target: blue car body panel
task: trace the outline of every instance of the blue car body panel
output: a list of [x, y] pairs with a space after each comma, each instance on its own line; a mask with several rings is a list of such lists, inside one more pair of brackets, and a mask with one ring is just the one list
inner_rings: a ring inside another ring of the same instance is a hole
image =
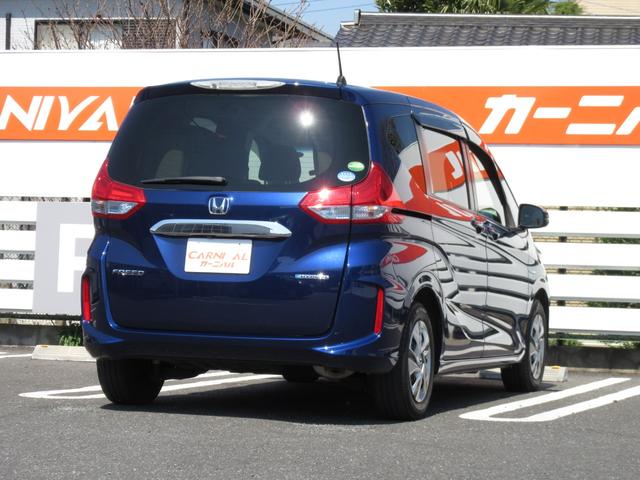
[[[395, 365], [407, 311], [415, 300], [429, 301], [439, 325], [438, 366], [444, 372], [511, 363], [523, 355], [522, 335], [534, 297], [546, 291], [545, 275], [528, 231], [491, 244], [488, 259], [498, 265], [519, 264], [518, 274], [510, 278], [514, 288], [499, 287], [501, 271], [487, 266], [487, 238], [481, 237], [464, 221], [439, 216], [439, 203], [434, 200], [435, 210], [426, 213], [417, 207], [398, 212], [399, 224], [322, 224], [298, 207], [306, 192], [225, 191], [233, 200], [233, 220], [266, 220], [280, 223], [294, 233], [287, 239], [254, 239], [250, 274], [197, 274], [183, 271], [187, 238], [155, 236], [148, 229], [163, 219], [211, 219], [207, 206], [211, 190], [145, 189], [146, 205], [131, 218], [120, 220], [95, 218], [96, 235], [88, 253], [86, 275], [92, 280], [92, 322], [83, 322], [85, 346], [97, 358], [144, 358], [177, 363], [182, 362], [252, 371], [277, 370], [277, 365], [319, 365], [363, 372], [387, 372]], [[318, 82], [283, 80], [282, 94], [338, 99], [361, 106], [366, 123], [370, 161], [384, 170], [401, 193], [411, 191], [404, 165], [391, 158], [385, 147], [385, 120], [391, 116], [422, 113], [459, 120], [455, 114], [434, 104], [388, 92]], [[143, 89], [137, 97], [137, 103], [178, 94], [203, 93], [187, 82]], [[377, 291], [384, 289], [383, 328], [381, 334], [373, 334]], [[113, 269], [144, 269], [144, 276], [113, 276]], [[473, 284], [467, 271], [484, 272], [485, 284]], [[326, 274], [324, 279], [296, 278], [296, 274]], [[491, 274], [499, 280], [492, 287]]]
[[[251, 270], [249, 274], [206, 274], [184, 272], [184, 263], [187, 238], [149, 235], [149, 226], [166, 219], [204, 219], [211, 217], [206, 206], [211, 193], [206, 191], [177, 192], [157, 191], [149, 189], [145, 207], [133, 218], [121, 222], [121, 228], [110, 227], [110, 244], [106, 254], [105, 270], [143, 268], [146, 274], [141, 277], [110, 276], [106, 280], [112, 307], [119, 312], [118, 323], [123, 327], [241, 335], [307, 336], [324, 334], [330, 329], [345, 261], [349, 225], [320, 225], [297, 207], [304, 193], [286, 193], [224, 192], [233, 197], [233, 220], [270, 219], [295, 232], [305, 231], [307, 235], [294, 235], [286, 239], [253, 240]], [[294, 274], [316, 272], [320, 266], [329, 279], [319, 282], [296, 280]], [[238, 321], [237, 313], [242, 310], [243, 321]], [[338, 241], [325, 242], [328, 237]]]

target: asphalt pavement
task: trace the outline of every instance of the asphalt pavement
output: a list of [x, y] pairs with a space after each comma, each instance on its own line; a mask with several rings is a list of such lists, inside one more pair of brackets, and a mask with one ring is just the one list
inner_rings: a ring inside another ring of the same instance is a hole
[[0, 347], [0, 479], [296, 479], [472, 479], [636, 479], [640, 477], [640, 376], [611, 374], [571, 374], [567, 383], [545, 384], [545, 391], [518, 395], [504, 391], [500, 381], [461, 376], [442, 377], [436, 383], [429, 417], [421, 421], [401, 423], [379, 420], [359, 379], [344, 383], [321, 381], [311, 385], [289, 384], [279, 377], [209, 372], [200, 378], [169, 382], [154, 405], [143, 407], [114, 407], [100, 393], [93, 363], [31, 360], [30, 349]]

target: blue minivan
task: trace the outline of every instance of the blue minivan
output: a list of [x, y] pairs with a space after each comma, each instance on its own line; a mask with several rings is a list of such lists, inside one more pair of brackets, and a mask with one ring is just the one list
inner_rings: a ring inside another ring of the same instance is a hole
[[280, 374], [290, 382], [312, 382], [322, 377], [338, 381], [351, 375], [363, 375], [382, 414], [395, 419], [419, 419], [426, 415], [435, 375], [500, 367], [506, 388], [517, 391], [535, 391], [541, 384], [547, 340], [549, 303], [546, 274], [528, 229], [547, 225], [546, 211], [527, 203], [518, 206], [500, 170], [478, 134], [458, 116], [442, 107], [400, 94], [350, 86], [298, 80], [244, 79], [211, 79], [148, 87], [141, 90], [121, 127], [95, 180], [91, 201], [96, 231], [82, 279], [82, 319], [85, 347], [96, 358], [99, 381], [107, 398], [115, 403], [140, 404], [154, 401], [166, 379], [189, 378], [211, 369]]

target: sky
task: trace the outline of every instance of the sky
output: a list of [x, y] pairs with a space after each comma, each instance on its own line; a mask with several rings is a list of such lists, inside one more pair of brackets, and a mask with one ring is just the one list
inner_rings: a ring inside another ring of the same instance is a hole
[[[304, 21], [324, 30], [327, 33], [333, 36], [339, 31], [340, 22], [349, 21], [353, 21], [354, 17], [354, 10], [359, 9], [365, 11], [378, 11], [374, 0], [308, 0], [309, 4], [303, 16]], [[291, 0], [272, 0], [271, 5], [283, 10], [288, 10], [294, 8], [299, 5], [299, 1]]]

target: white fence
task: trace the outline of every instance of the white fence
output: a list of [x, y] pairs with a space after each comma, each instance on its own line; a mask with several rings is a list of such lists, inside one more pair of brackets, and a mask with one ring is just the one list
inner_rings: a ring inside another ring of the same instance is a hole
[[[442, 92], [442, 85], [459, 87], [461, 97], [476, 109], [459, 112], [479, 129], [491, 112], [489, 98], [526, 97], [530, 105], [542, 105], [519, 117], [527, 119], [520, 133], [513, 133], [513, 111], [507, 114], [496, 130], [484, 134], [519, 201], [550, 207], [550, 226], [535, 233], [549, 276], [552, 298], [551, 329], [555, 331], [615, 335], [640, 335], [640, 308], [620, 308], [640, 305], [640, 276], [628, 274], [640, 271], [640, 243], [623, 243], [624, 239], [640, 239], [640, 69], [629, 68], [640, 63], [640, 48], [510, 47], [506, 48], [344, 49], [343, 62], [348, 80], [355, 84], [391, 88], [407, 86], [427, 87]], [[0, 114], [0, 197], [88, 197], [93, 178], [108, 149], [108, 140], [54, 131], [51, 139], [41, 137], [50, 124], [32, 95], [40, 95], [39, 102], [55, 110], [55, 99], [68, 93], [67, 114], [85, 98], [68, 92], [77, 87], [134, 87], [193, 78], [230, 77], [282, 77], [335, 81], [335, 53], [327, 49], [304, 50], [67, 52], [0, 52], [0, 110], [9, 94], [21, 99], [24, 124], [11, 127], [20, 134], [14, 139], [3, 128]], [[36, 206], [33, 202], [0, 200], [0, 225], [21, 225], [22, 230], [0, 230], [0, 311], [30, 313], [33, 303], [33, 288], [7, 288], [19, 282], [31, 287], [34, 277]], [[553, 145], [544, 144], [546, 130], [538, 128], [542, 112], [554, 109], [576, 111], [580, 116], [566, 122], [590, 121], [581, 125], [604, 125], [616, 135], [570, 136], [559, 118], [548, 124]], [[539, 88], [573, 86], [578, 89], [569, 109], [563, 96]], [[90, 112], [79, 120], [102, 126], [102, 137], [113, 118], [89, 116]], [[596, 97], [616, 108], [582, 108]], [[96, 105], [112, 98], [96, 92]], [[57, 87], [62, 91], [36, 92], [38, 87]], [[19, 88], [35, 90], [24, 99]], [[488, 87], [497, 87], [480, 99]]]
[[[32, 258], [26, 259], [3, 258], [20, 256], [27, 257], [33, 257], [35, 252], [35, 230], [0, 230], [0, 270], [0, 285], [4, 284], [23, 283], [30, 284], [31, 288], [0, 288], [0, 311], [21, 312], [27, 312], [32, 309], [33, 301], [33, 284], [35, 268], [35, 262]], [[36, 202], [2, 201], [0, 205], [0, 224], [30, 228], [36, 225]]]
[[[589, 243], [547, 242], [537, 242], [546, 268], [573, 271], [577, 273], [549, 274], [550, 291], [554, 301], [587, 303], [592, 302], [634, 304], [640, 303], [640, 276], [628, 276], [610, 274], [640, 270], [640, 244], [608, 243], [593, 243], [602, 239], [640, 239], [640, 212], [594, 211], [566, 211], [550, 210], [550, 226], [538, 232], [534, 236], [550, 235], [584, 240]], [[640, 309], [630, 308], [556, 306], [551, 308], [551, 330], [572, 333], [595, 333], [613, 335], [640, 335]]]
[[[628, 276], [593, 274], [587, 272], [594, 270], [601, 271], [640, 270], [640, 244], [564, 243], [538, 242], [538, 246], [548, 269], [585, 269], [587, 273], [575, 274], [550, 274], [549, 279], [553, 301], [604, 302], [640, 303], [640, 276]], [[640, 212], [581, 211], [577, 212], [550, 210], [551, 224], [539, 235], [595, 238], [640, 238]], [[551, 330], [570, 333], [595, 333], [609, 335], [631, 336], [640, 335], [640, 309], [624, 308], [553, 306], [551, 310]], [[32, 257], [35, 253], [35, 230], [0, 230], [0, 254], [25, 254]], [[36, 225], [36, 202], [2, 201], [0, 205], [0, 224], [10, 224], [28, 227]], [[34, 278], [34, 259], [0, 259], [0, 284], [18, 282], [32, 285]], [[33, 287], [27, 288], [0, 288], [0, 311], [29, 313], [33, 304]], [[622, 221], [622, 227], [618, 230], [616, 221]]]
[[[33, 304], [33, 280], [35, 269], [35, 262], [32, 258], [25, 260], [1, 258], [0, 263], [0, 284], [19, 282], [31, 284], [31, 288], [0, 288], [0, 311], [30, 311]], [[33, 257], [36, 249], [36, 230], [0, 230], [0, 253], [3, 257], [22, 256]], [[0, 202], [0, 224], [30, 228], [36, 225], [36, 202], [6, 202]]]

